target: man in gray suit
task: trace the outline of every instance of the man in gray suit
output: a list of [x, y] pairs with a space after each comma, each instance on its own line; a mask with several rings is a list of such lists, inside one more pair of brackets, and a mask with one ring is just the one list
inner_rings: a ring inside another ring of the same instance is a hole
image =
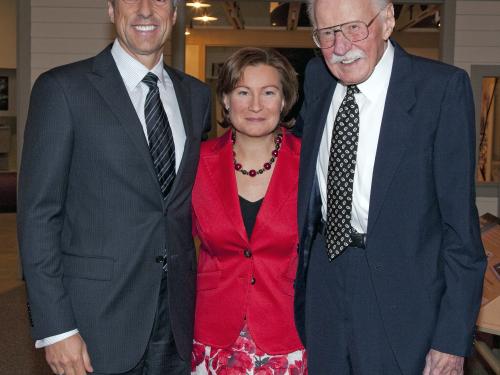
[[189, 374], [193, 325], [196, 257], [191, 232], [191, 191], [197, 166], [200, 141], [210, 126], [210, 103], [208, 86], [163, 64], [163, 48], [175, 21], [178, 0], [116, 0], [108, 2], [110, 20], [116, 25], [117, 38], [112, 45], [93, 58], [57, 68], [41, 75], [34, 85], [26, 128], [19, 189], [18, 231], [23, 268], [27, 286], [31, 324], [37, 347], [45, 347], [47, 361], [54, 373], [67, 375], [96, 374]]

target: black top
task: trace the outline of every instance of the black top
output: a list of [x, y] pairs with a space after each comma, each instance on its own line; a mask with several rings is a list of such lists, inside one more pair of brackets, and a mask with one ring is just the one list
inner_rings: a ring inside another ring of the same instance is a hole
[[247, 200], [240, 196], [239, 197], [240, 207], [243, 220], [244, 224], [247, 234], [248, 238], [250, 239], [254, 226], [257, 215], [263, 200], [263, 198], [255, 202], [251, 202]]

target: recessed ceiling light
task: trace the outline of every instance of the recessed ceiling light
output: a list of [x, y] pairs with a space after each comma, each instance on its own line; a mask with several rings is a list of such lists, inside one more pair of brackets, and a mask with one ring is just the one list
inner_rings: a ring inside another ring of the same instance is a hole
[[200, 8], [204, 8], [212, 6], [210, 5], [212, 4], [202, 3], [198, 1], [194, 1], [196, 2], [187, 2], [186, 5], [187, 6], [199, 9]]
[[204, 16], [193, 17], [193, 20], [205, 22], [209, 22], [217, 20], [219, 18], [215, 17], [206, 15], [202, 15]]

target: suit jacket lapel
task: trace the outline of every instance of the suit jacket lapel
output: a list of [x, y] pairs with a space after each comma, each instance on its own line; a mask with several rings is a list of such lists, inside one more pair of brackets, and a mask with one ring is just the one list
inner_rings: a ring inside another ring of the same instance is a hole
[[[295, 166], [298, 166], [299, 150], [294, 148], [289, 138], [293, 135], [285, 135], [283, 138], [283, 145], [281, 149], [263, 202], [257, 216], [251, 239], [258, 238], [269, 233], [268, 228], [275, 223], [274, 218], [280, 211], [282, 207], [286, 202], [291, 194], [296, 190], [296, 185], [298, 176], [298, 172]], [[290, 217], [295, 216], [290, 213]]]
[[302, 144], [300, 172], [299, 199], [300, 203], [299, 208], [301, 207], [305, 210], [299, 214], [299, 229], [301, 233], [306, 222], [306, 213], [310, 200], [310, 196], [313, 191], [314, 181], [317, 177], [316, 172], [317, 157], [319, 152], [319, 148], [326, 123], [327, 118], [333, 95], [336, 86], [336, 82], [332, 75], [329, 79], [318, 82], [324, 87], [318, 87], [311, 98], [308, 104], [307, 113], [312, 114], [309, 118], [304, 118], [304, 126], [309, 128], [304, 133]]
[[[94, 58], [93, 72], [88, 74], [89, 80], [97, 90], [119, 121], [122, 126], [133, 142], [139, 155], [143, 157], [148, 170], [153, 178], [157, 181], [157, 177], [154, 168], [146, 139], [139, 119], [128, 94], [125, 85], [111, 54], [111, 48], [108, 47]], [[158, 192], [161, 194], [160, 188], [158, 184]]]
[[177, 193], [189, 188], [189, 183], [190, 179], [182, 178], [182, 176], [186, 167], [187, 160], [189, 160], [188, 155], [192, 154], [193, 141], [195, 137], [192, 121], [191, 93], [188, 85], [183, 83], [183, 77], [177, 72], [166, 65], [164, 67], [173, 83], [174, 89], [179, 107], [186, 136], [183, 155], [180, 164], [175, 180], [166, 202], [167, 206], [177, 195]]
[[223, 208], [231, 227], [235, 229], [243, 241], [248, 242], [248, 240], [241, 213], [233, 162], [233, 155], [232, 144], [230, 140], [231, 131], [227, 131], [225, 135], [220, 138], [214, 150], [214, 152], [201, 158], [200, 161], [210, 177], [210, 182], [217, 192], [219, 198], [222, 203]]
[[411, 131], [416, 124], [410, 110], [416, 102], [415, 86], [412, 80], [411, 58], [396, 44], [392, 73], [388, 89], [375, 160], [372, 183], [370, 200], [368, 224], [368, 234], [373, 229], [390, 185], [408, 144], [411, 139]]

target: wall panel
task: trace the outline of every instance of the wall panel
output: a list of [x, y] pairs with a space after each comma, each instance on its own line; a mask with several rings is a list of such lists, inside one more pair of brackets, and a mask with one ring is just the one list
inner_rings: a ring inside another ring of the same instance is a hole
[[[32, 85], [38, 76], [45, 71], [57, 66], [94, 56], [114, 40], [115, 36], [114, 27], [109, 20], [107, 6], [107, 2], [103, 0], [31, 0], [31, 83]], [[166, 63], [171, 63], [171, 46], [169, 41], [165, 50], [165, 59]]]
[[455, 38], [455, 56], [454, 61], [455, 65], [462, 67], [470, 73], [470, 68], [472, 64], [496, 65], [500, 64], [500, 1], [463, 1], [457, 1], [456, 13]]

